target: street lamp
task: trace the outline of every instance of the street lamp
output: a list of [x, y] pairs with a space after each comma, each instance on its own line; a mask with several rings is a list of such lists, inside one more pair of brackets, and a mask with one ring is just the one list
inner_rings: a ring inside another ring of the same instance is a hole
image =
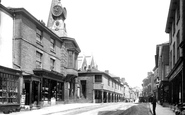
[[102, 102], [103, 104], [103, 99], [104, 95], [103, 88], [104, 84], [101, 84], [102, 94]]

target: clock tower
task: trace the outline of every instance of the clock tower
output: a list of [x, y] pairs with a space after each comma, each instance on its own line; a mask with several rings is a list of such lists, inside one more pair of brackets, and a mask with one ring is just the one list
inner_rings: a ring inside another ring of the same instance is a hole
[[67, 12], [66, 8], [62, 6], [61, 1], [62, 0], [52, 0], [52, 2], [49, 14], [48, 22], [47, 27], [50, 29], [60, 37], [68, 36], [67, 35], [66, 26], [65, 22], [64, 22], [67, 16]]

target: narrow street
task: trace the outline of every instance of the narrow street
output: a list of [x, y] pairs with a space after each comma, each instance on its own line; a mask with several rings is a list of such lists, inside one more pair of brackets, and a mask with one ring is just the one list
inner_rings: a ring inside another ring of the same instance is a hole
[[36, 114], [43, 115], [115, 115], [119, 113], [121, 113], [125, 110], [132, 106], [136, 105], [138, 104], [130, 103], [118, 102], [120, 103], [114, 103], [92, 104], [94, 103], [86, 104], [69, 104], [63, 105], [63, 104], [51, 107], [47, 107], [40, 109], [29, 111], [25, 111], [9, 113], [12, 115], [38, 115]]
[[137, 104], [129, 103], [106, 103], [108, 104], [104, 104], [91, 106], [81, 108], [77, 108], [72, 110], [66, 111], [60, 111], [49, 114], [47, 115], [114, 115], [122, 112], [130, 107], [134, 105], [135, 105]]

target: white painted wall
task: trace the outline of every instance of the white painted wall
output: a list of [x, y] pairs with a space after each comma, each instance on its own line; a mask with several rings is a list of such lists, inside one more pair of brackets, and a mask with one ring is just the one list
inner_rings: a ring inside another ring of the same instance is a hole
[[13, 61], [12, 57], [13, 53], [13, 47], [12, 49], [13, 40], [12, 42], [13, 36], [13, 18], [8, 15], [0, 10], [0, 65], [3, 66], [11, 68], [13, 68], [13, 64], [12, 60]]

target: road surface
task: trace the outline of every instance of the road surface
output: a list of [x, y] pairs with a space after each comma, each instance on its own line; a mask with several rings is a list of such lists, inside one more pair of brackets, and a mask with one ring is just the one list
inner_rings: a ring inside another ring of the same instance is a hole
[[133, 103], [122, 103], [118, 102], [120, 103], [108, 103], [99, 105], [95, 105], [79, 108], [74, 109], [70, 110], [69, 108], [69, 110], [61, 111], [54, 112], [46, 114], [44, 115], [116, 115], [123, 112], [125, 110], [134, 105], [137, 105]]

